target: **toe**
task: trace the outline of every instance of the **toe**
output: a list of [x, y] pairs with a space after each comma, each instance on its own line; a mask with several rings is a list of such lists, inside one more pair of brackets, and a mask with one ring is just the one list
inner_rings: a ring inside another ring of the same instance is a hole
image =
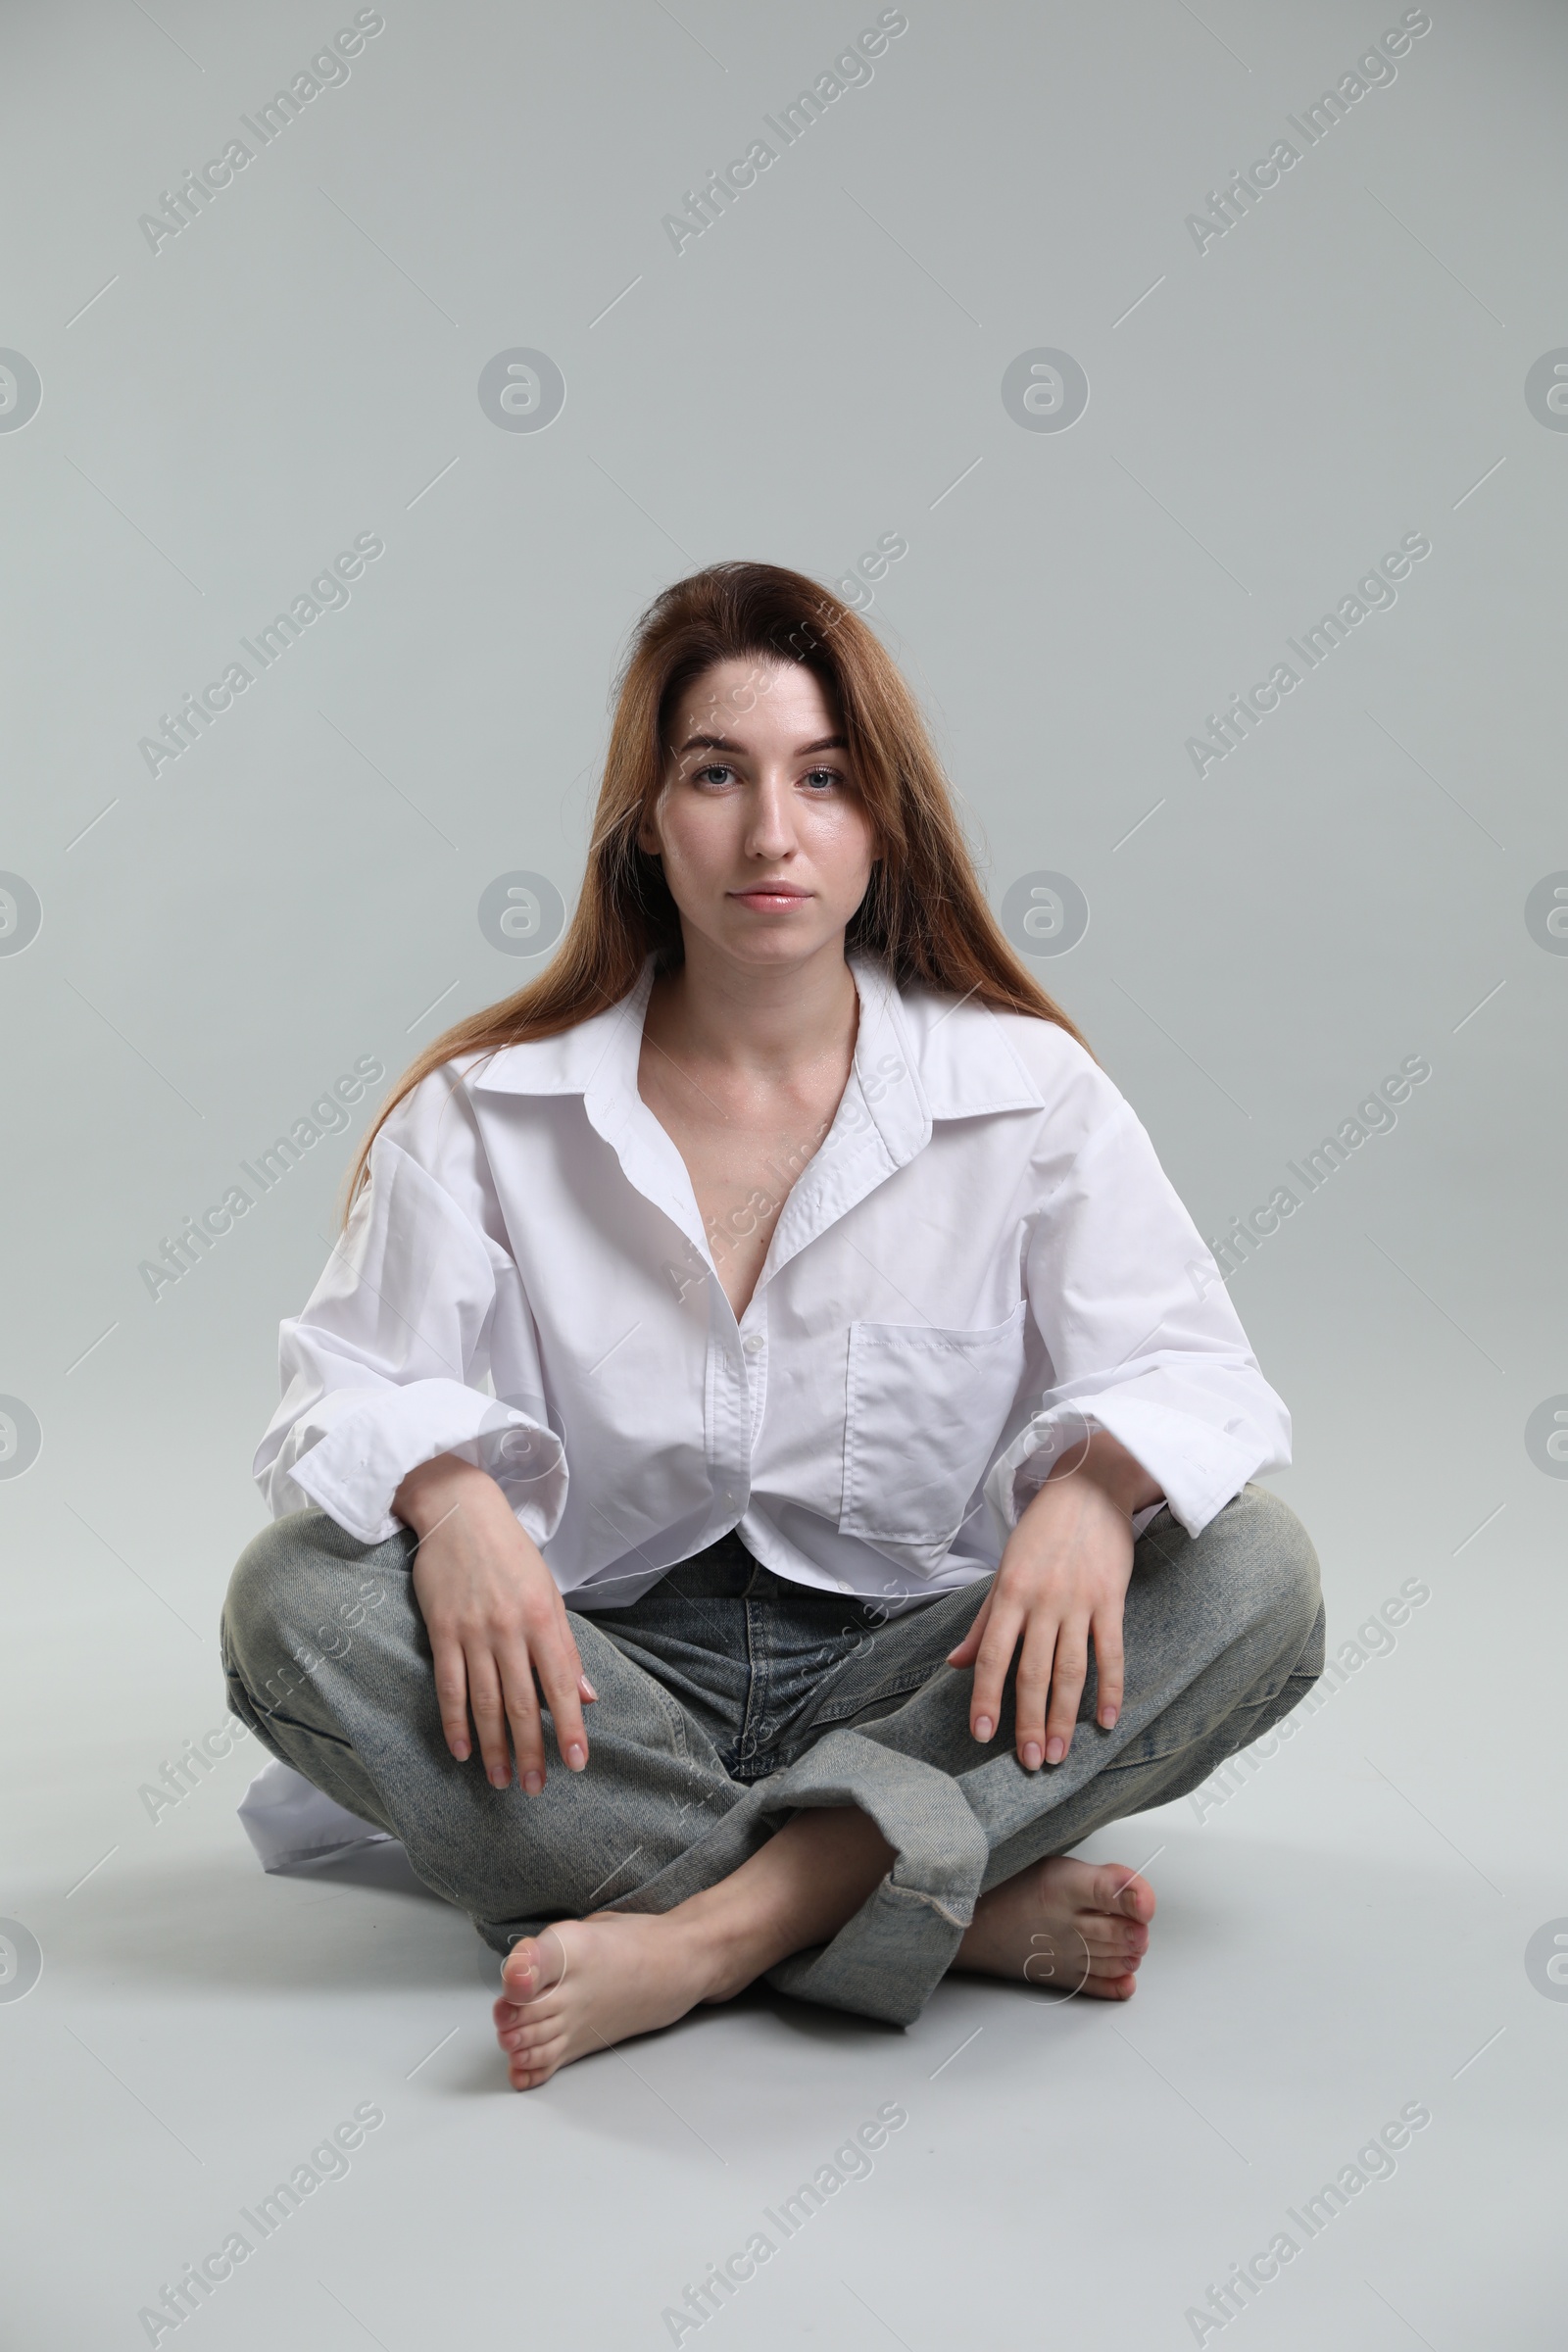
[[1122, 1953], [1107, 1952], [1091, 1954], [1088, 1963], [1088, 1974], [1098, 1981], [1102, 1982], [1118, 1978], [1141, 1963], [1141, 1954], [1136, 1960]]
[[1081, 1989], [1094, 1994], [1102, 2001], [1127, 2001], [1138, 1988], [1138, 1964], [1106, 1959], [1092, 1959]]
[[1103, 1866], [1096, 1872], [1093, 1899], [1100, 1910], [1145, 1925], [1153, 1915], [1155, 1904], [1153, 1891], [1145, 1879], [1125, 1866], [1112, 1864]]
[[508, 2069], [509, 2079], [515, 2089], [535, 2088], [550, 2078], [562, 2064], [565, 2046], [564, 2037], [558, 2033], [530, 2036], [522, 2045], [510, 2051]]
[[539, 1937], [522, 1937], [512, 1949], [502, 1967], [502, 1979], [506, 1996], [514, 2003], [530, 2000], [561, 1980], [565, 1968], [565, 1951], [560, 1936], [553, 1930], [545, 1929]]
[[1078, 1931], [1085, 1945], [1091, 1953], [1102, 1958], [1130, 1958], [1134, 1955], [1142, 1955], [1150, 1946], [1149, 1929], [1140, 1922], [1118, 1914], [1086, 1912], [1078, 1915]]
[[518, 2048], [542, 2047], [559, 2038], [563, 2031], [562, 2020], [553, 2007], [545, 2014], [534, 2014], [531, 2004], [519, 2013], [515, 2025], [510, 2029], [504, 2037], [511, 2046]]

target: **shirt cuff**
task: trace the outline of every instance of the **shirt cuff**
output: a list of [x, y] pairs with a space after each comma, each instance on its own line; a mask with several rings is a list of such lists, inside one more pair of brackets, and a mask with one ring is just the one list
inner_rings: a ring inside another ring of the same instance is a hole
[[521, 1527], [540, 1547], [555, 1534], [564, 1511], [568, 1477], [564, 1446], [545, 1421], [542, 1398], [537, 1413], [497, 1400], [459, 1382], [431, 1380], [359, 1394], [339, 1392], [321, 1403], [336, 1409], [305, 1413], [292, 1435], [299, 1449], [283, 1469], [282, 1494], [274, 1487], [274, 1511], [290, 1484], [364, 1544], [380, 1544], [405, 1524], [393, 1513], [393, 1497], [410, 1470], [440, 1455], [452, 1453], [496, 1477]]
[[[1004, 1544], [1058, 1457], [1080, 1448], [1088, 1432], [1100, 1427], [1118, 1440], [1161, 1487], [1165, 1502], [1178, 1523], [1194, 1538], [1244, 1486], [1265, 1457], [1255, 1440], [1242, 1441], [1174, 1408], [1103, 1392], [1095, 1396], [1091, 1408], [1062, 1402], [1035, 1416], [1000, 1458], [986, 1482], [985, 1498]], [[1134, 1516], [1134, 1535], [1141, 1534], [1161, 1505], [1155, 1504]]]

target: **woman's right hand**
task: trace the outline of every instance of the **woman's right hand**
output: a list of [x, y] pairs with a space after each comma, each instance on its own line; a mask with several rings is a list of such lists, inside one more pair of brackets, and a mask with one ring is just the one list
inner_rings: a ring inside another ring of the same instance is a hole
[[536, 1677], [551, 1710], [559, 1751], [571, 1770], [583, 1770], [589, 1753], [581, 1701], [597, 1697], [583, 1673], [562, 1595], [544, 1559], [515, 1517], [494, 1478], [457, 1456], [444, 1455], [420, 1465], [404, 1478], [392, 1505], [419, 1539], [414, 1556], [412, 1584], [430, 1639], [441, 1722], [450, 1751], [461, 1763], [470, 1756], [469, 1714], [490, 1784], [502, 1789], [512, 1783], [508, 1724], [521, 1787], [532, 1795], [545, 1786], [545, 1749]]

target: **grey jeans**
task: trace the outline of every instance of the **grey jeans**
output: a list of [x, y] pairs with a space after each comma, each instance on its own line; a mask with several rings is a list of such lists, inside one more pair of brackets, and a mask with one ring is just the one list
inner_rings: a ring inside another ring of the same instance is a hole
[[273, 1522], [242, 1553], [229, 1588], [220, 1636], [230, 1704], [266, 1746], [349, 1809], [399, 1838], [418, 1878], [468, 1916], [495, 1951], [556, 1919], [602, 1909], [662, 1912], [733, 1872], [799, 1809], [853, 1804], [869, 1814], [897, 1853], [890, 1872], [829, 1943], [786, 1958], [765, 1980], [787, 1993], [901, 2025], [911, 2023], [950, 1965], [981, 1893], [1040, 1858], [1068, 1851], [1101, 1826], [1187, 1792], [1296, 1706], [1322, 1671], [1324, 1619], [1315, 1552], [1298, 1520], [1268, 1491], [1250, 1485], [1194, 1540], [1162, 1509], [1138, 1542], [1125, 1610], [1126, 1691], [1114, 1730], [1096, 1726], [1093, 1662], [1067, 1759], [1028, 1773], [1014, 1756], [1011, 1675], [995, 1740], [980, 1746], [967, 1728], [972, 1673], [946, 1665], [989, 1589], [982, 1580], [882, 1625], [871, 1606], [788, 1583], [757, 1563], [733, 1535], [672, 1570], [631, 1607], [567, 1614], [598, 1703], [587, 1710], [591, 1758], [580, 1776], [562, 1765], [546, 1709], [547, 1785], [539, 1795], [490, 1788], [477, 1755], [459, 1765], [442, 1738], [428, 1643], [409, 1574], [416, 1541], [408, 1530], [368, 1548], [316, 1509]]

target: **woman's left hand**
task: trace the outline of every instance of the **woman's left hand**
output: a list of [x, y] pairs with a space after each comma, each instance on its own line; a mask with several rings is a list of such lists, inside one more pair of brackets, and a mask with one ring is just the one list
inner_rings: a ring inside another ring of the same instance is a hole
[[1019, 1518], [974, 1624], [947, 1661], [956, 1668], [975, 1666], [970, 1711], [971, 1734], [980, 1743], [991, 1740], [1001, 1719], [1004, 1686], [1021, 1638], [1015, 1688], [1015, 1751], [1026, 1770], [1061, 1761], [1070, 1748], [1093, 1640], [1098, 1683], [1097, 1719], [1106, 1730], [1115, 1724], [1123, 1700], [1123, 1606], [1135, 1555], [1130, 1516], [1160, 1497], [1159, 1487], [1116, 1440], [1099, 1429], [1050, 1475]]

